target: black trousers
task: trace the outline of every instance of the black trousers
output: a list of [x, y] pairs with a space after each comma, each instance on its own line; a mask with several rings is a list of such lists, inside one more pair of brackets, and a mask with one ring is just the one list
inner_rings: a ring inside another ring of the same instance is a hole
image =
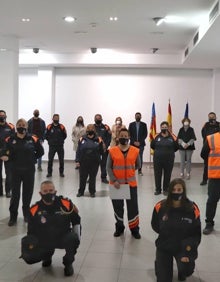
[[[126, 200], [127, 207], [127, 211], [128, 221], [129, 227], [131, 231], [138, 231], [139, 229], [139, 215], [138, 204], [137, 191], [137, 187], [130, 187], [131, 200]], [[124, 230], [124, 224], [123, 220], [124, 214], [124, 200], [112, 200], [113, 208], [116, 221], [116, 231], [117, 229], [119, 231]]]
[[80, 178], [80, 182], [79, 193], [84, 194], [85, 189], [86, 187], [86, 183], [89, 176], [89, 190], [90, 194], [94, 194], [96, 191], [96, 178], [99, 166], [99, 162], [95, 161], [84, 161], [80, 163], [79, 174]]
[[211, 224], [214, 225], [214, 218], [216, 213], [217, 205], [218, 202], [220, 198], [220, 179], [209, 179], [208, 184], [208, 197], [206, 205], [206, 222]]
[[59, 164], [59, 172], [61, 175], [64, 171], [64, 149], [63, 145], [59, 146], [49, 146], [48, 159], [48, 174], [52, 174], [53, 170], [53, 163], [54, 157], [56, 153], [58, 154]]
[[106, 151], [106, 152], [102, 154], [101, 159], [100, 165], [101, 171], [101, 179], [106, 179], [107, 177], [106, 166], [108, 155], [108, 151]]
[[[12, 189], [12, 179], [11, 162], [9, 161], [5, 161], [7, 162], [4, 162], [5, 172], [6, 176], [5, 183], [5, 193], [10, 193]], [[3, 179], [2, 174], [3, 162], [1, 159], [0, 162], [0, 194], [3, 194]]]
[[177, 264], [178, 274], [187, 277], [191, 275], [194, 271], [195, 265], [195, 261], [191, 258], [189, 262], [185, 263], [180, 261], [181, 257], [178, 255], [174, 255], [157, 249], [156, 252], [155, 271], [157, 278], [157, 282], [172, 282], [173, 280], [173, 258], [175, 258]]
[[207, 158], [205, 159], [204, 160], [203, 175], [203, 180], [206, 181], [208, 180], [208, 158]]
[[59, 242], [53, 246], [38, 246], [35, 251], [31, 252], [27, 250], [27, 252], [23, 251], [22, 255], [21, 257], [29, 264], [37, 263], [37, 262], [51, 259], [54, 253], [56, 248], [61, 249], [65, 249], [65, 254], [63, 257], [63, 263], [64, 265], [68, 265], [73, 263], [75, 259], [75, 255], [77, 251], [77, 249], [80, 243], [77, 234], [70, 232], [63, 236]]
[[12, 180], [12, 194], [10, 202], [10, 206], [9, 209], [11, 218], [16, 219], [17, 219], [19, 203], [20, 199], [21, 187], [22, 184], [22, 205], [23, 215], [26, 217], [29, 213], [29, 209], [32, 198], [34, 186], [34, 181], [35, 169], [34, 167], [30, 169], [13, 169], [12, 172], [13, 177]]
[[[161, 192], [162, 187], [163, 189], [163, 191], [167, 191], [169, 186], [170, 181], [174, 163], [174, 158], [169, 158], [171, 159], [154, 159], [154, 173], [155, 181], [156, 191]], [[161, 186], [162, 182], [162, 174], [163, 176], [163, 186]]]

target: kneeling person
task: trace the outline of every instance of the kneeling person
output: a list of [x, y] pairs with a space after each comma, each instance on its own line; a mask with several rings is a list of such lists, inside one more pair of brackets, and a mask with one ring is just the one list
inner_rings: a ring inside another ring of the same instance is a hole
[[31, 264], [42, 261], [42, 267], [47, 267], [51, 265], [52, 261], [52, 256], [56, 248], [65, 249], [66, 253], [63, 258], [64, 270], [64, 275], [69, 276], [73, 275], [73, 269], [72, 264], [74, 260], [77, 249], [80, 243], [80, 217], [78, 214], [78, 210], [71, 200], [60, 196], [56, 196], [56, 191], [52, 181], [45, 181], [41, 183], [40, 194], [42, 199], [34, 204], [30, 209], [30, 213], [28, 221], [28, 229], [27, 236], [22, 238], [22, 253], [21, 257], [29, 264]]

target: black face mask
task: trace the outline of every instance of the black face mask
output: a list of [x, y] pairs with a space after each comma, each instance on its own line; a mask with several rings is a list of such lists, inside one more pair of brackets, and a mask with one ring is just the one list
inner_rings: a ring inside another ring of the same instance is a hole
[[129, 140], [128, 138], [119, 138], [119, 143], [122, 145], [127, 145]]
[[33, 115], [35, 116], [34, 117], [38, 118], [39, 116], [39, 114], [37, 113]]
[[98, 125], [100, 125], [102, 121], [103, 120], [95, 120], [95, 123]]
[[59, 120], [55, 120], [52, 122], [56, 125], [60, 124], [59, 123]]
[[182, 199], [183, 193], [171, 193], [171, 199], [175, 201], [180, 201]]
[[90, 136], [95, 134], [96, 133], [92, 130], [88, 131], [87, 130], [87, 135], [91, 135]]
[[140, 122], [141, 118], [139, 117], [137, 117], [136, 120], [136, 122]]
[[209, 119], [209, 123], [213, 124], [214, 122], [215, 124], [216, 119]]
[[48, 193], [46, 194], [41, 194], [42, 200], [49, 204], [52, 204], [54, 202], [55, 198], [55, 194], [53, 193]]
[[1, 123], [5, 122], [5, 117], [0, 117], [0, 121]]
[[168, 132], [168, 129], [161, 129], [161, 133], [165, 133], [164, 134]]
[[17, 130], [18, 133], [21, 134], [25, 134], [27, 130], [26, 128], [22, 127], [18, 127]]

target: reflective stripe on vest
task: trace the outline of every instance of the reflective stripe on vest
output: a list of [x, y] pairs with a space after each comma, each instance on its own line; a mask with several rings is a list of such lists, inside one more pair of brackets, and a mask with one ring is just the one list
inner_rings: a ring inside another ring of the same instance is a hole
[[[110, 148], [109, 152], [111, 156], [113, 164], [113, 173], [119, 183], [122, 184], [128, 183], [131, 187], [136, 187], [137, 183], [135, 175], [135, 164], [139, 154], [139, 149], [133, 146], [130, 146], [126, 156], [125, 157], [117, 145], [114, 147]], [[109, 183], [113, 184], [113, 181]]]
[[208, 159], [208, 178], [214, 179], [219, 178], [220, 178], [220, 134], [219, 132], [211, 135], [209, 135], [207, 136], [208, 146], [209, 144], [210, 151]]

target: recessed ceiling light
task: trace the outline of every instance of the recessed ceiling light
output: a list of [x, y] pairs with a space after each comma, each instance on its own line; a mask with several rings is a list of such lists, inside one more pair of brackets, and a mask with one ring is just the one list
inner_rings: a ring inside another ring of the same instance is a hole
[[75, 21], [76, 19], [74, 17], [70, 16], [66, 16], [63, 18], [66, 22], [70, 23]]
[[30, 22], [30, 18], [22, 18], [22, 22]]
[[3, 52], [7, 51], [7, 49], [5, 48], [0, 48], [0, 51]]
[[116, 17], [110, 17], [109, 20], [112, 21], [117, 21], [119, 19]]

